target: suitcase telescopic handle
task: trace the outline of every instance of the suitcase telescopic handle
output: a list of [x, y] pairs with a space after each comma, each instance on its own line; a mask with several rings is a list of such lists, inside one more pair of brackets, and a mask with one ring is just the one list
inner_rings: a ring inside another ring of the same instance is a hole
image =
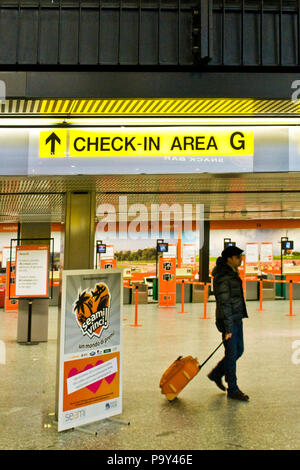
[[222, 345], [223, 343], [224, 345], [224, 341], [222, 341], [218, 346], [210, 355], [200, 366], [199, 364], [199, 370], [204, 366], [215, 353]]

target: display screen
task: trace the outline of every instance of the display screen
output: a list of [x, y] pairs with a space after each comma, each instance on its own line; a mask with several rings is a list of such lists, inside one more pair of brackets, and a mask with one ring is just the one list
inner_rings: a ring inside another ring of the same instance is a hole
[[172, 269], [171, 268], [172, 264], [169, 262], [165, 262], [167, 263], [163, 263], [163, 269], [168, 270], [168, 271]]
[[106, 253], [106, 245], [104, 244], [97, 244], [97, 253]]
[[282, 241], [282, 249], [286, 250], [290, 250], [293, 249], [294, 243], [293, 241], [288, 240], [286, 241]]
[[236, 242], [224, 242], [224, 248], [226, 248], [230, 246], [236, 246]]
[[157, 251], [160, 252], [168, 252], [168, 243], [159, 243], [157, 246]]

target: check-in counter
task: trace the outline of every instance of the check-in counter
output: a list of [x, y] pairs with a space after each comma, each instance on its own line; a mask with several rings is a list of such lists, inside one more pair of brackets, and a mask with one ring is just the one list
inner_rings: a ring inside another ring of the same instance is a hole
[[259, 282], [257, 278], [257, 276], [247, 276], [248, 280], [246, 280], [246, 300], [258, 300], [259, 298]]
[[[182, 280], [186, 281], [190, 281], [192, 277], [193, 272], [193, 268], [191, 267], [188, 267], [184, 268], [176, 268], [176, 303], [180, 303], [182, 300]], [[188, 303], [192, 301], [192, 285], [189, 283], [185, 283], [184, 288], [184, 303]]]
[[[125, 305], [131, 304], [132, 293], [132, 289], [123, 286], [123, 304], [127, 304]], [[128, 281], [128, 284], [131, 278], [131, 270], [130, 268], [127, 268], [123, 269], [123, 281]]]
[[246, 281], [246, 300], [258, 300], [259, 298], [259, 284], [256, 279], [252, 281], [250, 280], [248, 281]]
[[260, 273], [257, 266], [247, 266], [246, 271], [246, 277], [248, 280], [246, 279], [246, 300], [258, 300], [259, 298], [259, 281], [258, 277]]
[[276, 282], [270, 282], [271, 280], [275, 280], [272, 273], [265, 274], [267, 273], [259, 273], [258, 277], [251, 275], [247, 274], [246, 287], [246, 300], [260, 300], [260, 279], [262, 278], [262, 291], [263, 300], [275, 300], [276, 292]]
[[263, 273], [262, 272], [263, 282], [262, 280], [263, 298], [265, 300], [275, 300], [275, 296], [276, 294], [275, 289], [276, 291], [275, 282], [267, 282], [263, 280], [265, 279], [269, 280], [267, 281], [274, 280], [274, 278], [273, 274], [269, 273], [267, 275], [263, 275]]
[[150, 277], [145, 277], [145, 284], [147, 285], [148, 289], [148, 298], [149, 296], [152, 300], [153, 298], [153, 294], [154, 280], [156, 279], [155, 276], [148, 276]]
[[193, 284], [192, 287], [192, 302], [195, 303], [203, 303], [204, 301], [204, 285], [198, 284]]
[[131, 278], [131, 270], [130, 268], [126, 268], [124, 269], [123, 270], [123, 280], [130, 280]]
[[[184, 288], [184, 302], [187, 303], [191, 302], [192, 300], [192, 285], [189, 283], [185, 283]], [[176, 303], [180, 303], [182, 300], [182, 284], [180, 283], [176, 283]], [[181, 280], [180, 278], [179, 281]]]
[[290, 294], [289, 281], [293, 279], [293, 299], [298, 300], [300, 299], [300, 266], [294, 265], [284, 264], [283, 271], [283, 273], [285, 277], [287, 282], [285, 285], [285, 296], [288, 300], [290, 298]]
[[123, 286], [123, 304], [125, 305], [131, 304], [132, 293], [132, 289], [127, 287]]
[[144, 282], [140, 282], [136, 281], [131, 283], [134, 288], [132, 290], [131, 300], [131, 304], [135, 304], [135, 290], [136, 292], [135, 286], [138, 286], [138, 303], [141, 304], [147, 304], [148, 302], [148, 286]]

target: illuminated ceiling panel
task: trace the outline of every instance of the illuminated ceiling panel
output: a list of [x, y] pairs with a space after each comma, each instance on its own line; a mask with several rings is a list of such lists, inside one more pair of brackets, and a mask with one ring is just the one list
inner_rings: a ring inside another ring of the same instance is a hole
[[268, 173], [252, 174], [235, 174], [217, 175], [207, 174], [161, 175], [83, 176], [29, 177], [0, 177], [0, 222], [27, 221], [42, 221], [61, 222], [64, 218], [64, 194], [68, 191], [94, 190], [96, 194], [96, 201], [97, 207], [104, 203], [113, 205], [118, 217], [119, 209], [119, 196], [125, 196], [128, 207], [133, 204], [144, 204], [150, 215], [151, 209], [151, 204], [192, 204], [194, 213], [196, 203], [205, 205], [205, 220], [237, 220], [291, 218], [300, 218], [300, 173], [286, 173], [284, 179], [282, 173]]

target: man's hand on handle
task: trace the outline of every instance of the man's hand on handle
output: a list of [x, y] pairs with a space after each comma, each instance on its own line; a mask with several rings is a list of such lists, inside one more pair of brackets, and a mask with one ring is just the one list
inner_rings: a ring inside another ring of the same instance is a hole
[[225, 341], [226, 341], [232, 337], [232, 333], [226, 333], [225, 336]]

